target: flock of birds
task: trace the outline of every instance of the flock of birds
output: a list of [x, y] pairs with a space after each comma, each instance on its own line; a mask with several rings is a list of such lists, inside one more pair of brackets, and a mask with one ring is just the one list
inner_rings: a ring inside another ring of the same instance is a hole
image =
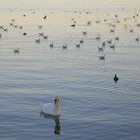
[[[94, 13], [90, 11], [85, 11], [83, 12], [79, 11], [75, 11], [71, 12], [65, 11], [65, 14], [70, 13], [72, 15], [69, 19], [71, 23], [71, 24], [68, 25], [71, 30], [76, 30], [80, 24], [78, 19], [82, 19], [83, 14], [89, 18], [89, 21], [86, 17], [86, 22], [84, 19], [84, 27], [82, 31], [81, 32], [81, 36], [76, 38], [82, 38], [74, 45], [77, 49], [83, 47], [86, 40], [89, 36], [89, 32], [84, 28], [86, 27], [92, 27], [95, 25], [99, 25], [101, 26], [102, 24], [106, 25], [108, 30], [109, 35], [106, 39], [106, 36], [101, 33], [97, 32], [95, 37], [92, 37], [92, 41], [93, 40], [98, 44], [96, 48], [100, 55], [99, 56], [99, 60], [104, 61], [105, 61], [106, 57], [105, 52], [105, 48], [109, 48], [114, 50], [119, 43], [120, 39], [121, 41], [121, 36], [118, 34], [116, 34], [117, 29], [121, 26], [123, 25], [125, 30], [129, 33], [133, 35], [134, 40], [133, 41], [138, 44], [139, 44], [140, 40], [139, 32], [140, 26], [140, 16], [136, 9], [135, 8], [131, 16], [123, 16], [115, 13], [115, 14], [106, 13], [107, 16], [103, 18], [99, 17], [93, 20], [90, 18]], [[15, 29], [23, 31], [22, 32], [22, 36], [27, 36], [28, 39], [28, 36], [29, 32], [25, 32], [24, 30], [24, 26], [22, 25], [17, 24], [17, 19], [13, 18], [9, 21], [9, 28], [4, 25], [0, 25], [0, 40], [4, 37], [2, 32], [4, 32], [8, 33], [11, 28]], [[46, 40], [48, 42], [49, 38], [50, 38], [48, 34], [45, 34], [43, 29], [45, 25], [41, 24], [43, 25], [36, 25], [36, 26], [39, 30], [37, 38], [34, 39], [34, 43], [39, 44], [41, 44], [42, 40]], [[70, 47], [68, 43], [65, 43], [61, 45], [61, 49], [65, 50], [69, 47]], [[41, 15], [41, 19], [47, 22], [48, 18], [48, 14], [43, 14], [45, 15]], [[54, 48], [57, 43], [57, 42], [52, 41], [49, 45], [50, 48]], [[20, 53], [20, 48], [15, 48], [14, 50], [13, 48], [13, 53], [18, 54]], [[115, 83], [117, 83], [119, 79], [116, 74], [113, 79]], [[29, 16], [27, 15], [29, 14], [23, 14], [22, 17], [24, 19]], [[47, 108], [48, 104], [43, 106], [43, 112], [45, 112], [45, 108]], [[33, 15], [35, 15], [36, 11], [31, 10]], [[57, 115], [60, 114], [60, 109], [57, 113]], [[98, 9], [96, 9], [96, 12], [98, 12]], [[54, 14], [53, 12], [50, 14]], [[93, 31], [91, 30], [91, 32], [95, 32]], [[60, 98], [56, 99], [59, 100], [59, 99]], [[120, 9], [123, 10], [125, 9]], [[12, 12], [14, 11], [9, 11]]]
[[[121, 40], [120, 36], [115, 34], [115, 33], [117, 29], [120, 25], [121, 23], [123, 24], [125, 29], [127, 29], [130, 33], [134, 33], [135, 32], [136, 34], [134, 34], [135, 42], [139, 43], [140, 39], [139, 32], [136, 31], [132, 28], [134, 27], [139, 29], [140, 28], [139, 13], [135, 11], [132, 16], [131, 16], [120, 18], [118, 18], [122, 16], [118, 14], [112, 14], [114, 18], [110, 20], [110, 13], [107, 13], [107, 17], [102, 19], [99, 17], [93, 21], [91, 20], [87, 20], [85, 26], [95, 26], [92, 24], [98, 24], [100, 25], [104, 23], [105, 24], [108, 26], [110, 34], [110, 38], [106, 39], [101, 33], [97, 33], [97, 34], [94, 38], [93, 36], [93, 40], [98, 42], [100, 44], [97, 48], [99, 52], [102, 52], [100, 56], [99, 57], [100, 60], [105, 60], [105, 56], [106, 58], [104, 51], [106, 47], [108, 47], [112, 49], [114, 49], [116, 48], [116, 44]], [[0, 25], [0, 39], [2, 39], [4, 37], [2, 32], [4, 32], [8, 33], [11, 27], [12, 28], [19, 30], [22, 30], [22, 35], [28, 37], [28, 32], [25, 32], [24, 30], [24, 26], [22, 25], [18, 25], [15, 18], [11, 18], [9, 22], [9, 27], [3, 26], [5, 25]], [[76, 19], [83, 17], [82, 16], [82, 14], [86, 14], [88, 17], [92, 16], [93, 13], [90, 11], [83, 12], [75, 11], [73, 13], [73, 17], [70, 18], [71, 22], [71, 23], [68, 28], [72, 28], [76, 30], [76, 29], [78, 26], [78, 20]], [[45, 34], [43, 31], [43, 29], [44, 25], [37, 25], [37, 28], [40, 30], [38, 34], [38, 37], [34, 39], [34, 41], [36, 44], [40, 44], [42, 40], [49, 40], [49, 35]], [[88, 36], [88, 31], [84, 31], [81, 31], [81, 38], [75, 46], [76, 48], [80, 48], [84, 43], [86, 40], [85, 36]], [[54, 48], [57, 43], [57, 42], [52, 41], [49, 45], [50, 48]], [[69, 44], [66, 43], [61, 45], [62, 49], [66, 50], [68, 48]], [[42, 19], [46, 21], [47, 23], [48, 15], [44, 14], [43, 16], [42, 14]], [[20, 50], [19, 48], [15, 48], [17, 49], [13, 49], [13, 51], [15, 54], [19, 54]], [[23, 14], [22, 17], [23, 19], [29, 16], [27, 14]], [[132, 21], [134, 22], [134, 26], [129, 26], [129, 22], [133, 22]], [[34, 11], [31, 9], [32, 10], [32, 14], [36, 15], [36, 11]], [[66, 14], [69, 12], [65, 12]], [[12, 12], [14, 11], [9, 11]], [[78, 14], [78, 18], [77, 17]]]

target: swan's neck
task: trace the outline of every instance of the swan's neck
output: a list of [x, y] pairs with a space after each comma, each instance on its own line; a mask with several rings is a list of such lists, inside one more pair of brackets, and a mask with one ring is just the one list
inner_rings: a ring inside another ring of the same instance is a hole
[[56, 102], [55, 107], [55, 114], [60, 115], [61, 113], [60, 102], [58, 102], [60, 101]]

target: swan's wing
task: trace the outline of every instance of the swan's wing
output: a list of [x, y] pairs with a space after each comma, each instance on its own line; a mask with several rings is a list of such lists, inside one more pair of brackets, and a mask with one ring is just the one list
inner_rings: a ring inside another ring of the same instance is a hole
[[45, 113], [50, 114], [54, 114], [55, 110], [55, 106], [54, 103], [46, 103], [42, 105], [42, 111]]

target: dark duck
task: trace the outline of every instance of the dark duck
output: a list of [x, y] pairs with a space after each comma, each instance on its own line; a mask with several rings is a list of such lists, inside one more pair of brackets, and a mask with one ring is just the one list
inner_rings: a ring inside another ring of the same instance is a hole
[[119, 79], [116, 74], [114, 78], [115, 83], [117, 83]]

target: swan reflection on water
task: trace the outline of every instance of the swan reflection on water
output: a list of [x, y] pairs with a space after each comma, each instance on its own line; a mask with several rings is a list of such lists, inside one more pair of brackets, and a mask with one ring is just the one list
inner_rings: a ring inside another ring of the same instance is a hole
[[55, 116], [49, 115], [45, 113], [42, 111], [40, 113], [40, 117], [42, 117], [42, 116], [47, 119], [53, 119], [55, 122], [54, 132], [56, 135], [60, 135], [61, 131], [61, 126], [59, 118], [59, 116]]

